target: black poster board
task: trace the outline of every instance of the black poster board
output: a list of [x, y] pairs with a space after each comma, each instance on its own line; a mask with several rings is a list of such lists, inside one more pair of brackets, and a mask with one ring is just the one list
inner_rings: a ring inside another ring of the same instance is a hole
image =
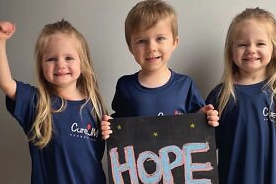
[[122, 118], [111, 119], [111, 128], [113, 132], [107, 142], [107, 149], [109, 176], [109, 184], [155, 184], [159, 183], [168, 184], [218, 184], [217, 167], [215, 145], [215, 139], [214, 128], [207, 125], [206, 115], [201, 113], [188, 114], [173, 116]]

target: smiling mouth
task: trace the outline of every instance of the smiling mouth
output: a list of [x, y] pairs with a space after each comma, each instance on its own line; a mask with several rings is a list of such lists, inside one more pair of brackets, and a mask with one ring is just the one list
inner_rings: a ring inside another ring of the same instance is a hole
[[149, 57], [145, 59], [148, 61], [153, 61], [157, 60], [161, 58], [161, 56], [156, 56], [158, 57]]
[[58, 77], [59, 76], [63, 76], [71, 74], [69, 73], [58, 73], [53, 75]]
[[259, 58], [245, 58], [241, 60], [247, 61], [251, 62], [250, 61], [254, 62], [252, 61], [257, 61], [261, 59]]

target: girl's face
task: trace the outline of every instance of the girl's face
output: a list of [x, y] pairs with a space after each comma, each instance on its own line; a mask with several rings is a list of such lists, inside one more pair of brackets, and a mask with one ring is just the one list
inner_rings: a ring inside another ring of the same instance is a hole
[[150, 28], [146, 30], [140, 31], [136, 33], [131, 34], [131, 43], [130, 50], [138, 64], [142, 67], [142, 71], [151, 72], [160, 72], [167, 71], [167, 64], [172, 54], [178, 43], [178, 39], [174, 40], [171, 28], [171, 21], [168, 17], [160, 20], [157, 24]]
[[78, 51], [78, 48], [80, 45], [76, 38], [73, 36], [61, 33], [56, 33], [50, 37], [45, 48], [42, 60], [42, 69], [45, 79], [54, 86], [56, 90], [63, 89], [71, 89], [75, 90], [77, 87], [77, 80], [81, 73], [80, 59]]
[[263, 24], [254, 19], [250, 19], [245, 21], [246, 22], [241, 23], [240, 28], [236, 33], [236, 37], [234, 38], [232, 47], [233, 55], [233, 60], [235, 64], [239, 67], [239, 71], [241, 75], [246, 76], [256, 77], [256, 80], [260, 81], [266, 79], [266, 68], [269, 63], [271, 59], [273, 50], [273, 46], [268, 34], [267, 29]]

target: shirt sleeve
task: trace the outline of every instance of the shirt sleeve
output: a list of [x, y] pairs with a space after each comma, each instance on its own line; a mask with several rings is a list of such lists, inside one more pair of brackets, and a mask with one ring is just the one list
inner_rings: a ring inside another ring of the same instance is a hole
[[111, 116], [114, 118], [123, 117], [125, 110], [124, 99], [122, 97], [122, 92], [121, 87], [122, 89], [121, 80], [119, 79], [116, 85], [116, 89], [114, 97], [112, 103], [112, 108], [114, 112]]
[[198, 89], [193, 81], [192, 80], [190, 86], [189, 91], [186, 102], [186, 109], [188, 109], [188, 112], [191, 113], [195, 113], [199, 111], [201, 107], [205, 106], [205, 103], [203, 98], [202, 98], [200, 93]]
[[24, 130], [25, 134], [28, 134], [30, 130], [34, 120], [35, 114], [37, 93], [35, 87], [31, 86], [31, 85], [16, 81], [16, 95], [15, 100], [11, 99], [7, 96], [6, 97], [6, 107], [9, 113], [17, 120], [20, 125]]

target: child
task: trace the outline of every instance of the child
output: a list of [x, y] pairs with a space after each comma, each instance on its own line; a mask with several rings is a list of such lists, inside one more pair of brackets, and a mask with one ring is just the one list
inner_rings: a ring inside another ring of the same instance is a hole
[[35, 52], [37, 69], [38, 83], [37, 88], [13, 79], [9, 68], [5, 49], [7, 40], [11, 37], [15, 30], [15, 26], [8, 22], [0, 22], [0, 87], [7, 96], [6, 101], [6, 105], [8, 110], [17, 120], [22, 127], [29, 140], [29, 146], [32, 163], [32, 172], [31, 183], [36, 184], [89, 184], [93, 183], [102, 184], [106, 183], [101, 161], [104, 151], [104, 143], [101, 138], [99, 130], [99, 121], [103, 114], [107, 113], [101, 99], [92, 65], [88, 46], [84, 37], [67, 21], [62, 20], [53, 24], [49, 24], [44, 27], [36, 43], [36, 48]]
[[220, 125], [216, 130], [219, 164], [219, 175], [220, 183], [227, 184], [276, 184], [276, 130], [275, 124], [276, 116], [275, 112], [276, 74], [276, 22], [272, 14], [260, 8], [254, 9], [246, 9], [234, 18], [228, 30], [225, 46], [225, 65], [222, 84], [213, 89], [207, 98], [206, 102], [211, 103], [218, 108], [220, 116]]
[[[129, 49], [136, 61], [141, 67], [140, 71], [131, 75], [127, 75], [120, 78], [117, 83], [115, 95], [112, 103], [112, 107], [115, 113], [111, 116], [115, 118], [120, 117], [157, 116], [198, 112], [202, 107], [202, 111], [207, 113], [207, 117], [210, 125], [217, 126], [218, 116], [212, 105], [204, 106], [204, 101], [200, 95], [198, 90], [192, 80], [188, 76], [179, 74], [168, 68], [168, 62], [173, 52], [178, 44], [178, 35], [177, 18], [175, 10], [169, 5], [163, 1], [157, 0], [146, 0], [137, 3], [128, 14], [125, 23], [125, 35], [127, 44]], [[112, 132], [108, 123], [109, 116], [104, 116], [102, 123], [102, 134], [104, 139], [107, 139]]]

